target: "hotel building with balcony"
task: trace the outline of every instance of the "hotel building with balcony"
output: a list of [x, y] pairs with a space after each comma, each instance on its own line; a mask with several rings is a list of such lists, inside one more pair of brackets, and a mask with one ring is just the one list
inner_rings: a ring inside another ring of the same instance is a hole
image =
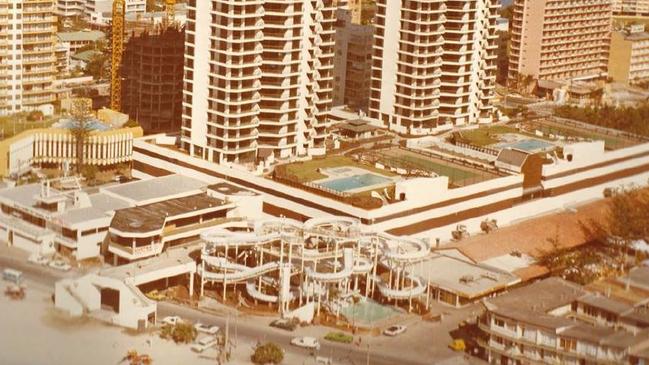
[[411, 0], [402, 2], [396, 1], [379, 0], [376, 21], [369, 113], [370, 117], [398, 133], [420, 135], [431, 133], [443, 126], [471, 124], [491, 121], [493, 112], [491, 101], [494, 95], [496, 63], [496, 23], [499, 2], [495, 0], [456, 1], [452, 0], [423, 1]]
[[307, 1], [303, 0], [277, 1], [246, 0], [241, 2], [191, 0], [188, 4], [182, 134], [182, 147], [192, 155], [215, 162], [255, 163], [258, 151], [272, 152], [276, 159], [299, 155], [320, 155], [325, 153], [325, 141], [328, 131], [328, 114], [332, 101], [335, 7], [332, 0]]
[[509, 63], [508, 85], [519, 88], [523, 83], [528, 84], [533, 80], [551, 80], [555, 81], [601, 79], [607, 76], [612, 21], [611, 4], [610, 0], [515, 0], [513, 4], [513, 20], [511, 26], [511, 49]]
[[55, 99], [53, 83], [55, 77], [57, 61], [55, 55], [56, 9], [55, 0], [0, 0], [0, 116], [25, 111], [33, 110], [44, 104], [52, 103]]

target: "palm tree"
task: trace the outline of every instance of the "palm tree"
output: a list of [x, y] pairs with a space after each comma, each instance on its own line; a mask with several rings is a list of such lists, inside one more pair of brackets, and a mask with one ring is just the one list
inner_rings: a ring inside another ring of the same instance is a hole
[[71, 115], [72, 123], [70, 127], [70, 132], [74, 138], [75, 142], [76, 158], [76, 173], [81, 175], [85, 161], [85, 147], [88, 138], [91, 132], [90, 124], [91, 118], [91, 110], [88, 99], [80, 99], [74, 101], [71, 108]]

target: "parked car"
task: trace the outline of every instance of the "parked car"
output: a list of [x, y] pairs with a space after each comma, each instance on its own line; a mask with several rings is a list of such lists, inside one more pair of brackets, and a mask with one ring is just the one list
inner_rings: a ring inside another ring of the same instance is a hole
[[217, 338], [213, 336], [206, 336], [199, 339], [191, 346], [191, 350], [195, 352], [201, 353], [204, 351], [217, 345]]
[[217, 326], [206, 325], [201, 323], [196, 323], [194, 326], [197, 332], [201, 333], [205, 333], [211, 335], [215, 335], [219, 332], [219, 327]]
[[327, 357], [316, 356], [316, 364], [321, 365], [333, 365], [333, 361], [331, 358]]
[[62, 260], [53, 260], [49, 262], [48, 266], [55, 269], [62, 271], [69, 271], [71, 268], [71, 266], [64, 261]]
[[279, 328], [288, 331], [293, 331], [297, 328], [298, 324], [298, 321], [293, 319], [278, 319], [271, 322], [269, 326]]
[[407, 330], [407, 327], [403, 325], [395, 325], [389, 327], [385, 330], [383, 332], [384, 335], [393, 337], [403, 333]]
[[313, 337], [304, 336], [302, 337], [296, 337], [291, 340], [291, 344], [299, 347], [318, 350], [320, 347], [320, 345], [317, 339]]
[[7, 268], [3, 270], [3, 280], [8, 281], [17, 285], [20, 285], [22, 281], [22, 277], [23, 275], [21, 271], [16, 270], [9, 268]]
[[33, 254], [28, 257], [28, 262], [36, 264], [45, 266], [49, 264], [50, 259], [46, 257], [40, 255], [36, 253]]
[[168, 317], [164, 317], [161, 322], [164, 324], [170, 325], [174, 326], [179, 323], [183, 321], [182, 320], [179, 316], [166, 316]]

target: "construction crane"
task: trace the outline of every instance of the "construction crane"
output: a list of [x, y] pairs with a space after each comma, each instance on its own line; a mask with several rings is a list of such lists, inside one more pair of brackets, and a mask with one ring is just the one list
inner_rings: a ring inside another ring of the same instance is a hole
[[175, 21], [175, 8], [176, 0], [165, 0], [165, 4], [166, 20], [167, 24], [170, 25]]
[[111, 39], [111, 91], [110, 104], [112, 110], [121, 111], [121, 71], [120, 73], [124, 44], [125, 3], [125, 0], [113, 0], [112, 16]]

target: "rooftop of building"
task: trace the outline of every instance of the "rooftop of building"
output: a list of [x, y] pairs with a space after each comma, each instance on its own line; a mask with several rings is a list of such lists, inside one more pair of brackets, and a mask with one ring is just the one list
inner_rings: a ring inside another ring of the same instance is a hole
[[176, 174], [165, 176], [102, 188], [101, 191], [127, 200], [133, 203], [133, 205], [140, 205], [182, 196], [194, 195], [200, 193], [207, 184], [199, 180], [182, 175]]
[[115, 214], [111, 223], [111, 229], [115, 229], [121, 232], [143, 233], [161, 230], [164, 226], [166, 219], [185, 215], [197, 211], [202, 211], [210, 208], [221, 207], [226, 208], [225, 201], [211, 197], [204, 193], [200, 194], [170, 199], [146, 205], [118, 210]]
[[483, 265], [479, 265], [472, 262], [458, 253], [436, 254], [424, 261], [420, 265], [416, 265], [411, 269], [406, 270], [420, 276], [425, 280], [429, 281], [430, 285], [455, 293], [466, 298], [476, 298], [500, 290], [516, 283], [520, 280], [517, 277], [509, 273]]
[[369, 123], [369, 121], [361, 119], [348, 120], [348, 121], [337, 124], [334, 128], [344, 130], [355, 133], [360, 133], [374, 131], [380, 129], [380, 128]]
[[530, 153], [520, 150], [513, 148], [506, 148], [501, 150], [497, 157], [497, 161], [503, 163], [514, 166], [522, 167], [525, 162], [530, 154]]
[[225, 195], [258, 195], [257, 193], [242, 187], [226, 182], [222, 182], [214, 184], [207, 186], [208, 190], [212, 190], [218, 193]]
[[170, 273], [177, 274], [172, 270], [180, 266], [195, 265], [195, 261], [189, 255], [189, 248], [185, 246], [171, 249], [168, 250], [162, 255], [142, 261], [138, 261], [127, 264], [101, 270], [98, 274], [122, 280], [132, 278], [138, 286], [142, 282], [149, 282], [151, 277], [155, 278], [160, 277], [171, 277]]
[[649, 291], [649, 266], [641, 266], [631, 269], [627, 275], [618, 279], [618, 281], [624, 285], [632, 286], [636, 288]]
[[72, 59], [81, 61], [86, 62], [90, 62], [95, 56], [103, 54], [101, 53], [103, 52], [92, 50], [88, 50], [84, 51], [78, 52], [71, 56]]
[[81, 30], [83, 31], [63, 32], [57, 32], [58, 39], [62, 42], [71, 42], [88, 41], [95, 42], [101, 39], [105, 38], [105, 34], [103, 32], [95, 30]]

